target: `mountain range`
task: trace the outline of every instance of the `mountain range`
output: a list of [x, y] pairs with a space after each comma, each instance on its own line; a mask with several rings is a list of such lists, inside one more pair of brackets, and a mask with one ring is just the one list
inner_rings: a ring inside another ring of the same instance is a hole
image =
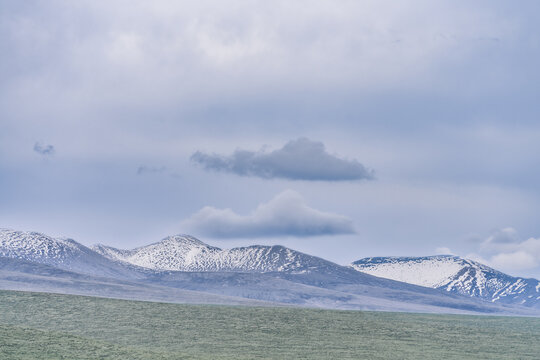
[[[531, 278], [526, 284], [527, 296], [514, 278], [485, 267], [467, 268], [468, 260], [463, 260], [462, 267], [470, 270], [462, 272], [455, 263], [450, 271], [441, 271], [441, 281], [428, 281], [394, 277], [388, 266], [393, 258], [372, 258], [360, 260], [349, 266], [344, 266], [281, 246], [252, 246], [229, 249], [222, 249], [208, 245], [190, 235], [177, 235], [168, 237], [159, 242], [130, 250], [118, 249], [103, 245], [87, 247], [71, 239], [50, 237], [40, 233], [0, 229], [0, 289], [45, 291], [157, 301], [285, 306], [304, 306], [325, 308], [448, 313], [467, 313], [533, 315], [540, 315], [540, 289]], [[447, 264], [449, 257], [432, 257], [431, 267], [424, 267], [425, 273], [419, 277], [426, 280], [435, 263]], [[497, 293], [493, 282], [513, 283]], [[471, 287], [465, 273], [477, 280]], [[487, 280], [480, 283], [480, 269]], [[451, 274], [455, 269], [462, 275], [457, 277]], [[421, 258], [408, 258], [410, 264]], [[453, 286], [443, 280], [452, 278]], [[408, 263], [402, 257], [401, 266]], [[384, 265], [388, 271], [382, 271]]]
[[322, 259], [295, 251], [282, 246], [262, 246], [258, 245], [229, 249], [222, 249], [208, 245], [189, 235], [178, 235], [168, 237], [157, 243], [130, 250], [121, 250], [103, 245], [96, 245], [92, 247], [94, 251], [112, 260], [159, 271], [221, 271], [254, 272], [292, 271], [301, 272], [326, 266], [333, 266], [334, 264]]

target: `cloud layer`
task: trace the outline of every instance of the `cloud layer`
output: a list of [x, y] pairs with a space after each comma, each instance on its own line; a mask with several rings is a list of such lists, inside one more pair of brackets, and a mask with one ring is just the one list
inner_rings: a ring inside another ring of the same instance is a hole
[[347, 160], [327, 152], [323, 143], [305, 138], [300, 138], [289, 142], [280, 149], [270, 152], [258, 151], [236, 150], [232, 155], [226, 156], [215, 154], [208, 154], [198, 151], [191, 156], [191, 160], [202, 165], [205, 169], [232, 173], [242, 176], [253, 176], [267, 179], [280, 178], [295, 180], [308, 180], [333, 181], [373, 179], [373, 171], [368, 169], [356, 160]]
[[[335, 247], [323, 239], [289, 240], [284, 244], [344, 264], [363, 255], [415, 255], [434, 247], [434, 238], [459, 253], [480, 252], [458, 242], [464, 234], [485, 233], [496, 224], [513, 224], [535, 235], [540, 233], [540, 182], [540, 131], [538, 94], [540, 90], [539, 1], [465, 1], [446, 0], [362, 1], [285, 1], [197, 0], [124, 1], [49, 1], [0, 1], [0, 54], [7, 54], [0, 63], [0, 219], [4, 226], [68, 235], [89, 244], [98, 240], [119, 247], [135, 247], [179, 230], [178, 223], [206, 205], [231, 208], [247, 216], [246, 203], [253, 194], [265, 194], [266, 201], [283, 189], [281, 181], [263, 181], [231, 175], [213, 176], [182, 161], [197, 150], [229, 156], [238, 146], [256, 152], [264, 142], [274, 146], [267, 153], [302, 135], [323, 141], [328, 150], [374, 168], [381, 181], [329, 183], [303, 181], [294, 183], [317, 207], [349, 216], [362, 234], [342, 237], [344, 247]], [[36, 141], [54, 145], [55, 155], [42, 155], [31, 150]], [[138, 166], [147, 165], [137, 177]]]
[[268, 202], [260, 205], [250, 215], [240, 215], [229, 209], [219, 209], [208, 206], [200, 210], [182, 223], [183, 227], [202, 235], [219, 238], [246, 238], [284, 236], [306, 237], [310, 236], [348, 234], [354, 233], [351, 220], [344, 216], [319, 211], [308, 206], [299, 194], [290, 189], [281, 193]]

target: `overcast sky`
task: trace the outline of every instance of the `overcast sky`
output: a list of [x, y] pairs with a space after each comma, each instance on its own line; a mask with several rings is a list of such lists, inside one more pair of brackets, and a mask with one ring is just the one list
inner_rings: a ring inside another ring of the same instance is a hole
[[0, 227], [71, 237], [84, 244], [102, 243], [126, 249], [144, 245], [176, 233], [190, 233], [219, 248], [253, 244], [279, 244], [345, 264], [365, 256], [455, 254], [472, 258], [514, 275], [540, 277], [540, 2], [534, 1], [334, 1], [163, 1], [0, 1]]

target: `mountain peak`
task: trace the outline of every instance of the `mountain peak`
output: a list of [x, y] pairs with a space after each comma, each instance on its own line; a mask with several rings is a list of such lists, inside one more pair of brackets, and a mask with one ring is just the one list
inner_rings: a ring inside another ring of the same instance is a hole
[[128, 275], [124, 268], [70, 238], [54, 238], [38, 232], [16, 231], [8, 229], [0, 229], [0, 257], [4, 257], [25, 260], [53, 266], [66, 270], [75, 271], [82, 273], [90, 273], [96, 275]]
[[[210, 246], [193, 236], [185, 234], [178, 234], [176, 235], [168, 236], [160, 241], [153, 244], [141, 247], [142, 248], [154, 245], [162, 245], [167, 246], [171, 245], [190, 246], [206, 247], [210, 248]], [[217, 249], [219, 248], [214, 248]]]
[[18, 231], [6, 229], [0, 229], [0, 256], [12, 257], [16, 255], [27, 260], [32, 260], [43, 257], [65, 258], [70, 256], [74, 252], [80, 251], [81, 245], [70, 239], [64, 238], [54, 238], [38, 232], [32, 232]]
[[421, 257], [378, 257], [366, 258], [353, 262], [350, 266], [358, 271], [372, 275], [413, 284], [481, 298], [491, 301], [512, 302], [519, 302], [523, 304], [534, 303], [540, 301], [540, 281], [533, 279], [523, 279], [510, 276], [475, 261], [452, 255], [436, 255]]

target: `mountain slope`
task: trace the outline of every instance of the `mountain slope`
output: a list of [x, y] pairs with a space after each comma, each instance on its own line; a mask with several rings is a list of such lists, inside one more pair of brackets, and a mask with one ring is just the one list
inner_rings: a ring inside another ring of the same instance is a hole
[[150, 283], [146, 283], [139, 280], [125, 280], [108, 277], [100, 277], [63, 270], [52, 266], [14, 258], [0, 257], [0, 290], [13, 290], [46, 292], [81, 295], [137, 300], [182, 303], [243, 305], [256, 306], [267, 306], [276, 304], [239, 297], [235, 297], [177, 288], [173, 288]]
[[[153, 274], [157, 277], [151, 282], [162, 286], [208, 292], [216, 294], [247, 298], [302, 306], [337, 309], [351, 309], [360, 310], [441, 313], [460, 313], [491, 314], [538, 315], [537, 311], [530, 309], [506, 305], [491, 304], [476, 299], [448, 293], [443, 293], [435, 289], [422, 288], [427, 291], [415, 291], [417, 287], [405, 284], [404, 289], [385, 288], [376, 285], [352, 284], [322, 284], [316, 285], [301, 281], [296, 276], [310, 276], [306, 274], [278, 273], [193, 272], [167, 272]], [[279, 274], [287, 274], [284, 278]]]
[[440, 256], [417, 257], [379, 257], [365, 258], [352, 263], [351, 267], [358, 271], [376, 276], [447, 291], [479, 298], [493, 302], [516, 304], [540, 308], [540, 282], [535, 279], [528, 279], [513, 277], [471, 260], [463, 259], [457, 256], [439, 255]]
[[72, 239], [60, 238], [54, 238], [40, 233], [34, 232], [15, 231], [6, 229], [0, 229], [0, 257], [26, 260], [39, 263], [53, 266], [60, 269], [99, 276], [109, 276], [121, 278], [139, 278], [141, 275], [131, 267], [126, 266], [110, 260], [85, 246], [78, 243]]

